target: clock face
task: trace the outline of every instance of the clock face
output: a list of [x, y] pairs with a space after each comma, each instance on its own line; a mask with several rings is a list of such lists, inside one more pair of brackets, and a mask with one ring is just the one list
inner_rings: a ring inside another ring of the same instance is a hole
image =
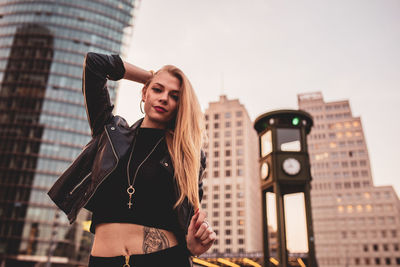
[[301, 167], [300, 163], [297, 159], [293, 158], [288, 158], [284, 160], [282, 166], [285, 173], [289, 175], [297, 175], [300, 171]]
[[261, 171], [260, 169], [261, 175], [261, 179], [265, 180], [266, 179], [268, 178], [269, 174], [269, 166], [267, 162], [264, 162], [261, 166]]

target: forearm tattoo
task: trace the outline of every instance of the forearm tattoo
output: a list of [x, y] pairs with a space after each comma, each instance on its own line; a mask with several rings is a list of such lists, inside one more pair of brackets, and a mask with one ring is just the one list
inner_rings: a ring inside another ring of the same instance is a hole
[[168, 237], [167, 239], [166, 235], [159, 230], [155, 228], [148, 227], [144, 227], [143, 229], [144, 233], [143, 244], [143, 252], [145, 253], [149, 253], [161, 250], [170, 247]]

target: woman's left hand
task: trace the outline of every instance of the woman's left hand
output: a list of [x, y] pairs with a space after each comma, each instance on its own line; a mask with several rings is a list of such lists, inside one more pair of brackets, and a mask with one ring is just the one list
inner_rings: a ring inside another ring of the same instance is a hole
[[193, 216], [191, 220], [186, 238], [187, 243], [187, 247], [192, 254], [198, 256], [204, 253], [211, 247], [214, 242], [216, 238], [216, 234], [208, 223], [205, 219], [206, 215], [206, 212], [198, 210]]

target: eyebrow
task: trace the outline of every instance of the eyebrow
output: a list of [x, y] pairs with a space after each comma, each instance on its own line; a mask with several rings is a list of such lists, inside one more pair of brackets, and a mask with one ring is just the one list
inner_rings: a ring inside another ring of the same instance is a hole
[[[160, 83], [156, 82], [157, 83], [153, 83], [159, 85], [160, 87], [165, 88], [165, 86]], [[175, 93], [179, 93], [179, 90], [170, 90]]]

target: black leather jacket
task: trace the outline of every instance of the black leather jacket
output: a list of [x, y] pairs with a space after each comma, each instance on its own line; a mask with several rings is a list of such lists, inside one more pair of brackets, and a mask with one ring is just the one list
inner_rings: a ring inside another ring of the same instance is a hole
[[[100, 184], [115, 170], [120, 158], [126, 153], [135, 136], [136, 131], [144, 119], [140, 119], [130, 127], [124, 118], [112, 115], [113, 106], [110, 101], [108, 90], [106, 86], [107, 80], [119, 80], [124, 76], [125, 70], [121, 58], [117, 55], [108, 55], [89, 52], [85, 58], [83, 72], [83, 83], [82, 87], [88, 119], [91, 128], [92, 138], [82, 151], [65, 172], [61, 175], [47, 193], [54, 202], [67, 216], [71, 225], [75, 221], [78, 213], [83, 207], [93, 212], [93, 207], [86, 205]], [[178, 241], [185, 243], [185, 238], [190, 220], [194, 213], [193, 207], [186, 198], [176, 210], [180, 227], [180, 231], [176, 233]], [[201, 151], [201, 164], [199, 176], [199, 195], [201, 201], [203, 193], [201, 177], [206, 166], [206, 159], [203, 151]], [[173, 175], [174, 171], [169, 153], [167, 151], [165, 155], [159, 163]], [[178, 188], [175, 183], [175, 195], [178, 196]]]

